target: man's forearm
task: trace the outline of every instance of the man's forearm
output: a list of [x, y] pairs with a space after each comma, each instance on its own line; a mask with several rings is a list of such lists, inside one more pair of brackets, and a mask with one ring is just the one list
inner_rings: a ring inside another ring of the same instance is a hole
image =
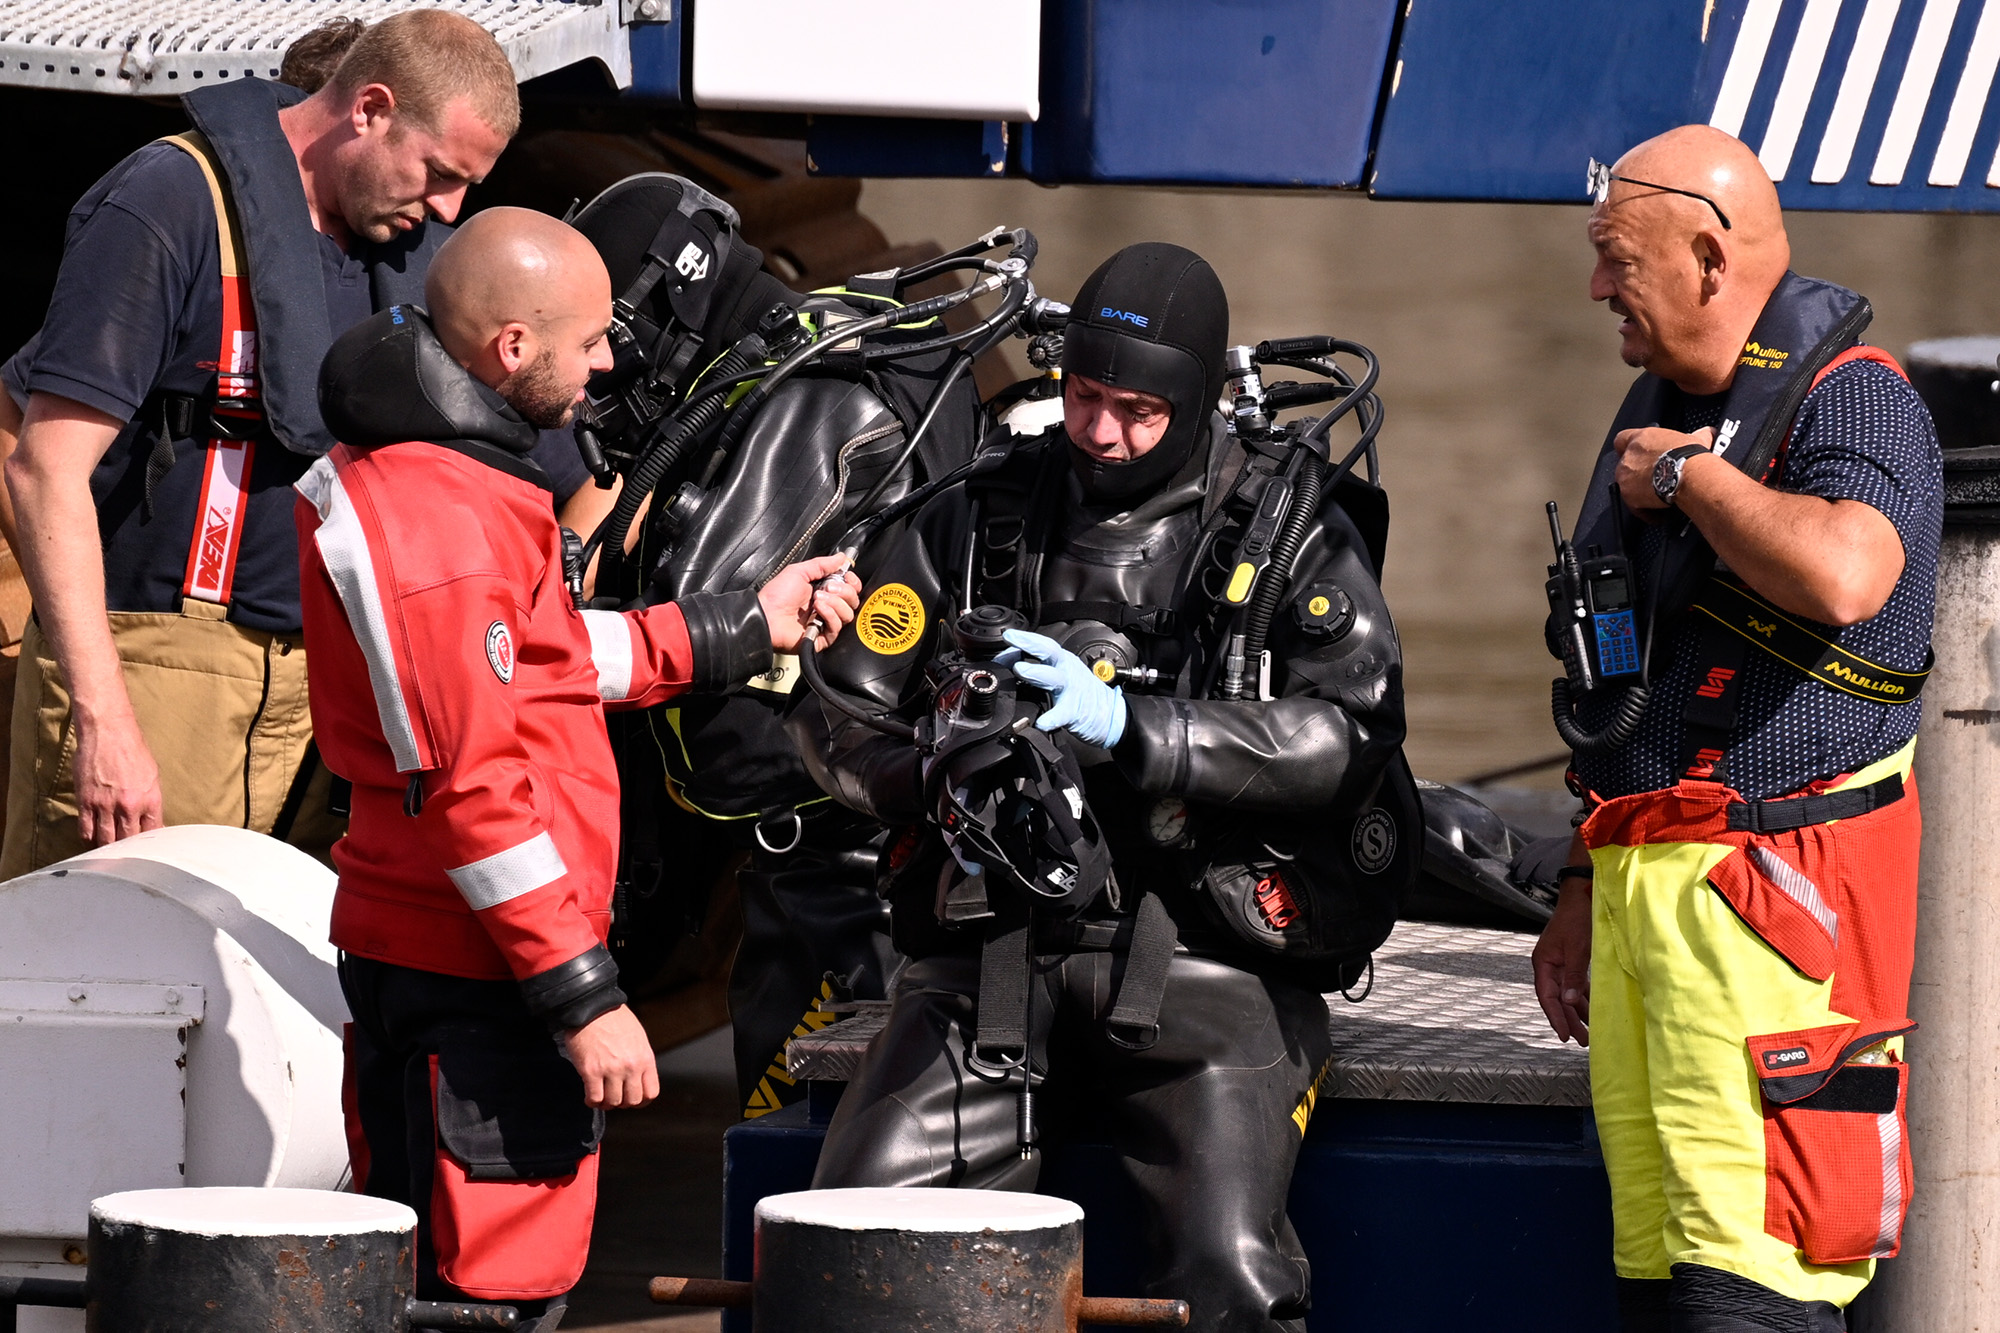
[[[0, 468], [4, 468], [5, 463], [14, 453], [23, 424], [23, 415], [13, 396], [11, 389], [0, 384]], [[4, 538], [9, 549], [18, 552], [21, 542], [10, 488], [0, 484], [0, 538]]]
[[15, 549], [35, 605], [37, 619], [67, 682], [79, 720], [88, 723], [109, 715], [130, 715], [131, 708], [106, 614], [103, 562], [88, 471], [115, 437], [118, 423], [98, 413], [98, 421], [37, 411], [33, 403], [20, 445], [4, 464], [7, 489], [13, 502], [20, 545]]
[[1852, 624], [1878, 613], [1892, 591], [1905, 562], [1900, 537], [1885, 515], [1867, 504], [1778, 491], [1758, 484], [1718, 457], [1698, 456], [1688, 460], [1675, 503], [1736, 575], [1777, 607], [1830, 625]]

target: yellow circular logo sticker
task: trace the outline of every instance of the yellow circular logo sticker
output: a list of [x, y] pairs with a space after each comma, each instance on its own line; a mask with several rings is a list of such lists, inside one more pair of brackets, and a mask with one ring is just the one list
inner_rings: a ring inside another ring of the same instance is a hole
[[926, 622], [923, 602], [911, 588], [898, 583], [891, 583], [878, 588], [864, 602], [856, 618], [855, 631], [862, 645], [874, 653], [887, 656], [901, 655], [915, 647], [922, 635]]
[[1308, 613], [1314, 616], [1324, 616], [1329, 611], [1331, 604], [1328, 598], [1322, 595], [1312, 597], [1308, 604]]
[[1096, 678], [1103, 682], [1110, 683], [1116, 679], [1117, 669], [1115, 664], [1110, 658], [1100, 660], [1093, 664], [1092, 671]]

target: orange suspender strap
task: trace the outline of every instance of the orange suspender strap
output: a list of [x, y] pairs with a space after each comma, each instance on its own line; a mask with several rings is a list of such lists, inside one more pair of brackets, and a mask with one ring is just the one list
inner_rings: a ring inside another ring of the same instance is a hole
[[1810, 388], [1816, 388], [1830, 373], [1848, 363], [1861, 360], [1873, 361], [1885, 365], [1907, 381], [1907, 374], [1891, 354], [1880, 348], [1864, 344], [1856, 344], [1837, 354], [1816, 374]]
[[[214, 416], [221, 420], [242, 420], [246, 430], [262, 420], [257, 370], [257, 337], [248, 281], [248, 268], [237, 218], [211, 147], [202, 135], [192, 131], [162, 139], [188, 152], [200, 166], [210, 190], [217, 222], [222, 289], [222, 312]], [[220, 605], [229, 604], [248, 504], [250, 474], [256, 447], [255, 439], [214, 438], [208, 441], [200, 499], [183, 582], [182, 596]]]

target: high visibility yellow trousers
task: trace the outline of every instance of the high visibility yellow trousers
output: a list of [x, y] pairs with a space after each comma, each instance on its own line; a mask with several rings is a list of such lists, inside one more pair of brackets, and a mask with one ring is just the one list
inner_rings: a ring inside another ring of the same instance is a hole
[[1739, 798], [1718, 784], [1696, 782], [1603, 804], [1583, 827], [1594, 866], [1590, 1068], [1596, 1121], [1613, 1193], [1615, 1271], [1625, 1278], [1666, 1279], [1675, 1263], [1699, 1264], [1737, 1274], [1796, 1300], [1846, 1305], [1871, 1279], [1875, 1258], [1894, 1254], [1912, 1183], [1903, 1109], [1908, 1070], [1901, 1061], [1913, 940], [1920, 817], [1906, 749], [1838, 783], [1816, 784], [1807, 794], [1864, 786], [1899, 772], [1907, 783], [1901, 800], [1857, 817], [1770, 834], [1728, 829], [1727, 810]]

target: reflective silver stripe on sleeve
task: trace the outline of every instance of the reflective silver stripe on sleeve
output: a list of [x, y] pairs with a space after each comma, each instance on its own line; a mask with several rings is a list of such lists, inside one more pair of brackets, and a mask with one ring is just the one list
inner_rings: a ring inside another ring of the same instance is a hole
[[632, 672], [631, 630], [624, 615], [614, 611], [586, 610], [581, 612], [589, 635], [593, 661], [598, 677], [598, 688], [601, 701], [623, 701], [629, 696]]
[[1761, 872], [1815, 919], [1837, 944], [1838, 938], [1838, 919], [1815, 885], [1801, 873], [1769, 849], [1753, 845], [1747, 850], [1753, 862]]
[[1899, 1237], [1903, 1199], [1900, 1165], [1902, 1129], [1898, 1116], [1894, 1111], [1876, 1116], [1882, 1155], [1882, 1193], [1880, 1221], [1874, 1257], [1885, 1257], [1896, 1248]]
[[544, 832], [517, 845], [446, 873], [470, 907], [476, 911], [494, 907], [560, 879], [566, 874], [566, 866], [549, 833]]
[[421, 769], [413, 724], [407, 712], [370, 552], [357, 512], [329, 457], [320, 457], [294, 487], [315, 507], [322, 521], [314, 539], [366, 661], [381, 726], [399, 773]]

